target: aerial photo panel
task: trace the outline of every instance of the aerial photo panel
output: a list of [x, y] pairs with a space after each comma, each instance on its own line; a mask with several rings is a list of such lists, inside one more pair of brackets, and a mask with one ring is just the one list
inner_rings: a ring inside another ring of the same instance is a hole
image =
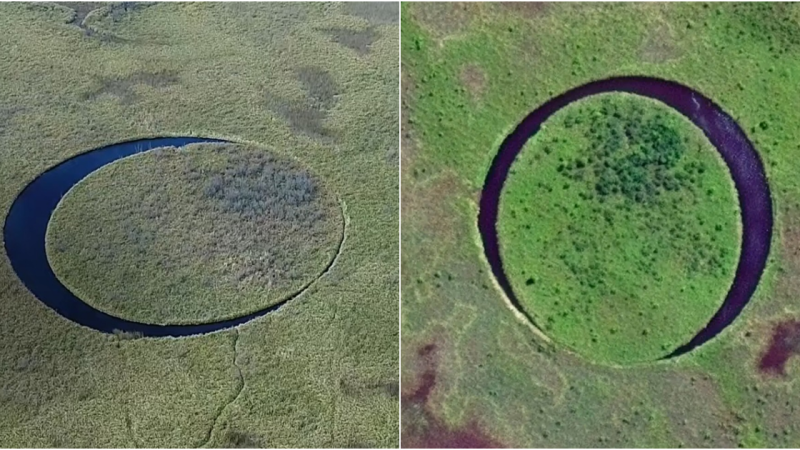
[[800, 82], [800, 5], [796, 3], [564, 3], [401, 3], [401, 446], [410, 448], [477, 447], [568, 448], [800, 448], [800, 176]]
[[399, 4], [395, 2], [356, 3], [112, 2], [3, 2], [0, 6], [0, 205], [4, 230], [0, 265], [0, 448], [399, 448]]

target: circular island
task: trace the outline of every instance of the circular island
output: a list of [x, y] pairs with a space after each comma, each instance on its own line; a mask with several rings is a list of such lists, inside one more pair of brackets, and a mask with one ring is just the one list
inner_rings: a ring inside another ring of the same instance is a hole
[[[560, 119], [562, 127], [569, 114], [558, 114], [562, 109], [566, 113], [569, 105], [576, 106], [590, 97], [606, 93], [624, 93], [655, 100], [675, 110], [691, 122], [682, 125], [663, 113], [649, 114], [644, 107], [637, 119], [654, 127], [656, 139], [660, 136], [669, 136], [672, 131], [692, 124], [704, 133], [710, 143], [718, 152], [728, 170], [738, 196], [741, 216], [741, 236], [738, 261], [732, 283], [728, 282], [727, 295], [723, 292], [717, 300], [717, 307], [713, 312], [707, 308], [714, 303], [713, 293], [719, 286], [711, 286], [709, 292], [713, 295], [706, 298], [704, 307], [696, 308], [698, 312], [709, 311], [711, 318], [705, 317], [699, 327], [687, 336], [683, 342], [662, 342], [654, 341], [643, 347], [644, 351], [612, 352], [609, 344], [602, 348], [598, 360], [615, 364], [623, 364], [647, 360], [673, 357], [688, 352], [712, 338], [733, 321], [743, 309], [757, 286], [769, 253], [772, 229], [772, 210], [770, 194], [761, 160], [745, 134], [732, 118], [718, 106], [698, 92], [674, 82], [646, 77], [618, 77], [589, 83], [573, 89], [550, 100], [528, 115], [504, 141], [489, 170], [481, 197], [478, 224], [484, 246], [484, 250], [494, 275], [511, 304], [533, 323], [548, 334], [548, 319], [537, 314], [535, 299], [549, 298], [550, 307], [555, 305], [561, 292], [556, 293], [552, 284], [538, 297], [534, 294], [539, 277], [535, 275], [524, 277], [522, 273], [523, 267], [518, 265], [537, 255], [523, 255], [521, 251], [511, 257], [512, 263], [507, 267], [506, 251], [512, 248], [502, 243], [503, 233], [508, 237], [516, 233], [516, 241], [525, 238], [519, 229], [521, 225], [535, 227], [535, 223], [516, 222], [516, 228], [512, 216], [515, 208], [508, 207], [502, 215], [503, 202], [509, 198], [513, 200], [525, 192], [532, 193], [531, 188], [552, 189], [575, 190], [574, 195], [582, 194], [588, 202], [589, 198], [605, 197], [602, 201], [617, 202], [621, 205], [627, 202], [642, 205], [661, 195], [646, 188], [641, 192], [618, 183], [620, 174], [615, 170], [624, 166], [624, 161], [647, 165], [648, 151], [635, 138], [637, 133], [648, 134], [641, 131], [620, 129], [610, 134], [615, 135], [621, 131], [623, 135], [617, 136], [628, 150], [621, 152], [619, 158], [599, 158], [596, 154], [590, 163], [587, 154], [582, 155], [584, 159], [579, 163], [577, 159], [557, 161], [558, 155], [547, 155], [547, 151], [556, 150], [557, 145], [552, 142], [547, 150], [543, 146], [537, 154], [555, 158], [557, 162], [550, 177], [554, 181], [563, 181], [563, 184], [550, 186], [534, 185], [525, 187], [523, 182], [509, 197], [505, 197], [504, 190], [509, 179], [517, 171], [526, 169], [515, 165], [515, 161], [525, 159], [519, 155], [531, 137], [541, 132], [543, 139], [533, 139], [531, 145], [546, 145], [548, 129], [542, 130], [542, 125], [550, 119]], [[603, 279], [609, 268], [596, 264], [602, 260], [591, 261], [587, 258], [573, 259], [562, 250], [558, 255], [545, 255], [559, 260], [565, 270], [557, 276], [572, 278], [568, 281], [584, 289], [568, 295], [567, 313], [574, 312], [583, 313], [600, 310], [604, 305], [597, 299], [596, 307], [579, 310], [575, 301], [590, 288], [609, 296], [618, 294], [612, 280]], [[727, 270], [725, 261], [731, 257], [730, 251], [724, 254], [725, 244], [718, 247], [711, 238], [716, 233], [723, 233], [718, 239], [730, 241], [731, 223], [722, 217], [714, 224], [707, 219], [720, 211], [706, 211], [706, 217], [694, 217], [694, 225], [701, 229], [711, 227], [713, 233], [703, 236], [698, 236], [700, 249], [712, 250], [705, 257], [690, 247], [689, 261], [694, 253], [698, 269], [710, 269], [711, 279], [719, 278], [720, 273]], [[576, 333], [574, 326], [577, 321], [564, 321], [568, 326], [556, 331], [555, 340], [568, 346], [591, 358], [591, 346], [601, 344], [598, 340], [612, 336], [625, 336], [632, 342], [633, 331], [639, 332], [637, 339], [642, 342], [648, 339], [648, 330], [636, 329], [642, 327], [633, 319], [601, 330], [580, 330]], [[703, 170], [713, 175], [714, 167], [695, 158], [691, 157], [686, 160], [677, 159], [672, 166], [681, 170], [659, 174], [657, 184], [662, 187], [667, 185], [679, 192], [681, 186], [691, 186], [690, 189], [698, 190], [698, 171]], [[638, 251], [646, 253], [637, 255], [621, 266], [645, 259], [654, 263], [647, 267], [636, 267], [651, 273], [654, 269], [667, 267], [659, 263], [659, 252], [666, 253], [668, 249], [638, 247]], [[600, 242], [601, 236], [591, 236], [592, 240], [580, 239], [569, 242], [575, 252], [596, 248], [602, 250], [607, 243], [613, 241], [612, 236], [607, 236], [607, 242]], [[565, 218], [573, 217], [584, 223], [588, 223], [590, 208], [578, 214], [588, 203], [573, 211], [569, 209], [574, 207], [574, 204], [553, 206], [566, 209]], [[692, 301], [692, 293], [675, 289], [668, 298], [662, 285], [661, 301], [667, 301], [670, 297], [676, 301]], [[678, 132], [675, 144], [679, 146], [703, 146], [696, 136], [684, 136]], [[624, 110], [632, 105], [615, 105], [606, 102], [605, 107], [613, 118], [615, 114], [621, 117], [636, 110]], [[606, 217], [602, 215], [604, 207], [597, 206], [594, 211], [602, 213], [595, 221], [618, 221], [626, 218], [625, 213], [619, 217]], [[712, 197], [725, 194], [719, 190], [718, 177], [712, 176], [708, 188], [712, 189]], [[707, 195], [706, 191], [696, 193], [699, 206], [716, 204], [700, 196]], [[639, 186], [647, 186], [649, 181], [655, 180], [653, 173], [645, 172]], [[637, 218], [643, 225], [660, 228], [665, 224], [644, 223], [646, 216], [643, 214]], [[632, 299], [628, 288], [628, 296], [614, 301], [617, 307]], [[695, 181], [674, 179], [678, 171], [684, 176], [694, 177]], [[584, 273], [580, 277], [564, 274], [571, 271], [570, 267]], [[536, 206], [536, 199], [528, 199], [528, 205], [514, 205], [523, 208]], [[656, 153], [655, 158], [665, 158], [670, 165], [668, 152]], [[664, 232], [674, 228], [675, 222], [659, 232], [662, 240], [665, 236]], [[609, 168], [608, 174], [617, 176], [617, 183], [602, 174]], [[655, 147], [662, 149], [670, 143], [660, 140]], [[510, 227], [504, 230], [500, 219], [508, 219]], [[579, 189], [580, 185], [592, 187], [591, 197], [589, 192]], [[580, 115], [573, 114], [571, 126], [576, 126], [574, 119]], [[574, 146], [575, 142], [570, 143], [565, 137], [566, 147]], [[554, 329], [555, 318], [551, 320], [550, 332]], [[529, 158], [528, 164], [533, 164], [536, 158]], [[601, 289], [597, 289], [601, 283], [609, 283]], [[677, 317], [669, 317], [665, 320], [681, 320]], [[530, 288], [531, 292], [524, 294], [524, 288]], [[613, 343], [614, 339], [607, 339], [604, 343]], [[630, 136], [625, 136], [626, 131], [634, 133]], [[713, 251], [722, 248], [723, 254]], [[655, 273], [654, 277], [662, 277], [663, 274]], [[586, 143], [586, 134], [580, 137]], [[599, 159], [601, 167], [594, 166]], [[626, 273], [629, 281], [635, 279]], [[551, 236], [543, 241], [553, 241]], [[557, 141], [558, 137], [554, 135], [550, 137]], [[665, 203], [675, 204], [673, 195], [673, 200]], [[688, 238], [695, 239], [694, 232]], [[702, 282], [696, 286], [708, 286]], [[632, 146], [638, 151], [629, 151]], [[559, 166], [562, 172], [556, 175]], [[680, 333], [671, 336], [674, 340]], [[529, 238], [536, 239], [535, 233]], [[618, 252], [625, 249], [614, 248]], [[554, 264], [550, 270], [558, 268]], [[626, 327], [624, 334], [621, 327]], [[596, 106], [603, 107], [599, 102]], [[502, 229], [499, 236], [498, 228]], [[656, 351], [661, 352], [659, 357]]]
[[104, 332], [124, 332], [147, 336], [182, 336], [205, 333], [237, 325], [276, 310], [304, 292], [333, 266], [344, 242], [344, 212], [341, 205], [319, 180], [293, 160], [275, 155], [262, 148], [217, 139], [188, 137], [173, 137], [136, 140], [104, 147], [78, 155], [42, 173], [20, 193], [9, 212], [4, 229], [5, 244], [12, 266], [25, 285], [38, 299], [70, 321]]

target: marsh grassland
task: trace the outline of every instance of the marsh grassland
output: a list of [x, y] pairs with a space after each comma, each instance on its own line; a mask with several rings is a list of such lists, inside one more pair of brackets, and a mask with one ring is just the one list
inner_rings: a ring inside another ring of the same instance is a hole
[[398, 13], [396, 4], [291, 3], [39, 4], [12, 3], [0, 5], [0, 174], [0, 210], [4, 216], [17, 194], [39, 173], [77, 154], [112, 143], [153, 136], [216, 136], [238, 143], [230, 146], [199, 145], [179, 151], [165, 148], [117, 161], [90, 175], [70, 191], [59, 206], [48, 231], [48, 254], [57, 276], [94, 306], [122, 317], [154, 323], [185, 323], [225, 318], [268, 306], [307, 282], [326, 266], [342, 239], [340, 258], [311, 288], [276, 312], [233, 329], [201, 336], [157, 339], [125, 334], [107, 335], [72, 324], [43, 305], [20, 283], [5, 256], [0, 262], [0, 443], [17, 447], [397, 447], [398, 386], [397, 166]]
[[[800, 430], [796, 422], [800, 371], [799, 283], [800, 185], [796, 176], [800, 117], [791, 99], [798, 97], [799, 8], [789, 4], [546, 4], [409, 3], [402, 6], [402, 375], [402, 446], [621, 447], [798, 446]], [[553, 115], [515, 161], [502, 194], [497, 229], [506, 272], [523, 308], [533, 317], [536, 329], [509, 309], [485, 259], [477, 224], [478, 204], [487, 172], [503, 140], [526, 115], [556, 95], [593, 80], [625, 75], [642, 75], [677, 81], [710, 97], [739, 123], [762, 156], [772, 194], [775, 226], [770, 258], [755, 295], [737, 320], [708, 343], [676, 359], [657, 361], [704, 326], [723, 300], [735, 270], [742, 233], [737, 200], [728, 171], [698, 128], [660, 103], [632, 95], [604, 94], [577, 101]]]

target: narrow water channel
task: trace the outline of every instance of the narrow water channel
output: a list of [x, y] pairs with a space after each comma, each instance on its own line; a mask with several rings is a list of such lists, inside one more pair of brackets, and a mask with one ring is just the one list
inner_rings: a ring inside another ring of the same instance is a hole
[[699, 330], [693, 338], [664, 357], [671, 358], [687, 353], [713, 338], [734, 321], [749, 301], [756, 289], [766, 265], [772, 237], [773, 217], [771, 196], [763, 165], [758, 153], [741, 128], [721, 107], [697, 91], [675, 82], [650, 77], [616, 77], [587, 83], [551, 99], [529, 114], [504, 140], [489, 169], [481, 195], [478, 224], [486, 256], [494, 276], [513, 305], [533, 323], [533, 318], [520, 304], [504, 271], [498, 243], [496, 222], [502, 189], [512, 164], [529, 138], [539, 131], [542, 124], [557, 111], [571, 103], [596, 94], [615, 92], [624, 92], [652, 98], [669, 106], [685, 116], [701, 129], [722, 157], [734, 182], [740, 204], [743, 233], [739, 259], [734, 278], [722, 305], [703, 329]]
[[[68, 191], [88, 175], [104, 166], [122, 158], [161, 147], [172, 147], [181, 148], [193, 143], [229, 143], [220, 139], [192, 137], [164, 137], [124, 142], [103, 147], [75, 156], [47, 170], [27, 185], [14, 201], [5, 222], [4, 235], [6, 251], [14, 271], [31, 293], [46, 305], [65, 318], [79, 324], [102, 332], [111, 333], [116, 330], [137, 333], [147, 336], [185, 336], [207, 333], [235, 326], [277, 310], [291, 300], [302, 294], [310, 285], [270, 307], [236, 318], [223, 321], [190, 325], [155, 325], [126, 320], [103, 312], [85, 303], [60, 282], [49, 263], [46, 252], [46, 233], [49, 221], [57, 205]], [[339, 254], [344, 238], [343, 234], [336, 255], [319, 276], [323, 275], [331, 268]]]

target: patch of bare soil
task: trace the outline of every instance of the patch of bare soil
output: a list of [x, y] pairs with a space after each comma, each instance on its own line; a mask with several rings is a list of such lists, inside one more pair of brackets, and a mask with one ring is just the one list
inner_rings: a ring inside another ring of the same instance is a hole
[[399, 2], [345, 2], [343, 5], [345, 10], [348, 14], [360, 17], [376, 25], [389, 24], [394, 24], [399, 22]]
[[481, 4], [472, 2], [425, 2], [423, 3], [413, 3], [410, 13], [411, 17], [431, 35], [440, 39], [445, 37], [463, 32], [472, 22], [475, 17], [480, 13]]
[[468, 91], [474, 100], [480, 100], [485, 92], [487, 85], [487, 77], [485, 71], [476, 64], [467, 64], [460, 70], [460, 78], [461, 82]]
[[505, 447], [499, 441], [487, 434], [476, 420], [471, 420], [458, 427], [450, 427], [439, 417], [434, 414], [431, 408], [430, 401], [431, 394], [436, 389], [440, 347], [437, 343], [431, 342], [417, 349], [416, 354], [416, 384], [403, 392], [401, 403], [403, 428], [401, 432], [401, 447], [406, 448], [500, 448]]
[[139, 99], [134, 88], [140, 85], [144, 85], [156, 88], [165, 88], [179, 83], [180, 79], [176, 72], [166, 71], [158, 72], [135, 72], [124, 77], [106, 78], [102, 78], [97, 80], [98, 87], [82, 95], [84, 100], [94, 100], [103, 95], [108, 95], [116, 98], [123, 104], [131, 104]]
[[650, 30], [639, 50], [641, 59], [650, 63], [664, 63], [681, 57], [680, 51], [676, 44], [676, 37], [674, 32], [668, 24], [662, 22]]
[[330, 35], [332, 41], [355, 51], [360, 55], [365, 55], [369, 53], [372, 45], [379, 35], [372, 27], [362, 31], [357, 31], [346, 29], [337, 28], [333, 29], [324, 30], [325, 33]]

